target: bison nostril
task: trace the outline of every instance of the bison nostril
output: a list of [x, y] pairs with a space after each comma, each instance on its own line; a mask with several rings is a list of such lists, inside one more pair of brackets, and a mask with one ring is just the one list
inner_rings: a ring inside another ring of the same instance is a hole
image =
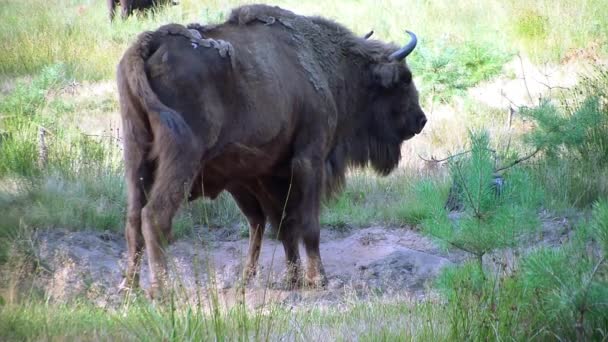
[[421, 116], [420, 118], [419, 116], [418, 125], [419, 129], [422, 130], [427, 122], [427, 120], [425, 116]]

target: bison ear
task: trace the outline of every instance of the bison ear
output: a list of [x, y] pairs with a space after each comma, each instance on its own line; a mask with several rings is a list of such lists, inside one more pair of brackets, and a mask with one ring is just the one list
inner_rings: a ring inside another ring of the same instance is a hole
[[375, 83], [385, 88], [390, 88], [395, 86], [401, 83], [407, 83], [411, 82], [411, 74], [403, 64], [399, 63], [380, 63], [373, 66], [371, 70], [373, 79]]

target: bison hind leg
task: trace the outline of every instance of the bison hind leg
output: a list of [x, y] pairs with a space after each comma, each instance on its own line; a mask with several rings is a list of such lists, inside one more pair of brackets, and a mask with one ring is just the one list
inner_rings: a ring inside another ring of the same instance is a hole
[[200, 168], [199, 158], [202, 154], [199, 148], [189, 144], [166, 144], [157, 158], [154, 183], [148, 197], [148, 201], [142, 210], [142, 231], [145, 242], [150, 272], [150, 285], [149, 294], [153, 299], [161, 295], [167, 278], [165, 247], [171, 242], [171, 228], [173, 218], [182, 202], [187, 201], [192, 187], [192, 183]]
[[246, 263], [243, 272], [243, 280], [245, 284], [249, 283], [253, 277], [257, 274], [258, 263], [266, 221], [266, 217], [260, 203], [254, 194], [246, 187], [238, 185], [229, 185], [228, 190], [233, 197], [242, 213], [246, 216], [249, 226], [249, 243]]

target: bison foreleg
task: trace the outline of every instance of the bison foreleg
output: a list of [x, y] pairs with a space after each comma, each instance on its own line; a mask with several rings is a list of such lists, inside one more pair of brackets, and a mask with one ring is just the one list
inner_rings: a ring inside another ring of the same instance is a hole
[[293, 219], [293, 232], [300, 235], [303, 240], [307, 255], [307, 269], [305, 275], [305, 280], [307, 285], [316, 287], [325, 285], [326, 281], [326, 277], [319, 250], [320, 232], [319, 216], [320, 212], [320, 198], [322, 190], [322, 183], [323, 171], [322, 159], [314, 157], [305, 158], [302, 157], [292, 160], [293, 180], [293, 184], [298, 190], [300, 197], [298, 203], [293, 207], [293, 212], [288, 213]]
[[286, 270], [284, 280], [288, 288], [292, 288], [299, 287], [301, 282], [301, 264], [299, 252], [299, 238], [296, 234], [290, 233], [283, 236], [281, 240], [284, 248], [286, 260]]

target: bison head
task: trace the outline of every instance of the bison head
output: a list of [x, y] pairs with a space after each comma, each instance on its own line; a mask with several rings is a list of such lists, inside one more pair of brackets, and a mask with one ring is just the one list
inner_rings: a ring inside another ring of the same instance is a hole
[[416, 35], [407, 31], [411, 38], [409, 43], [396, 51], [389, 53], [384, 60], [370, 65], [371, 81], [371, 98], [369, 110], [370, 125], [374, 136], [374, 146], [370, 146], [369, 156], [373, 167], [382, 174], [386, 174], [396, 167], [400, 158], [400, 146], [402, 142], [411, 138], [422, 131], [427, 121], [426, 117], [419, 103], [419, 95], [412, 78], [412, 74], [404, 60], [414, 49], [417, 43]]

